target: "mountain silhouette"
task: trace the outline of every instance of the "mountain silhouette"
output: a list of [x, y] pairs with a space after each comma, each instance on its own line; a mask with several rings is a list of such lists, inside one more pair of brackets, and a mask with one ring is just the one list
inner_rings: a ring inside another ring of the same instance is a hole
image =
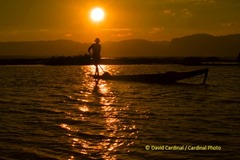
[[[149, 41], [141, 39], [133, 39], [120, 41], [116, 42], [110, 41], [101, 43], [102, 45], [102, 56], [105, 57], [164, 57], [179, 56], [177, 57], [186, 56], [195, 56], [208, 57], [212, 56], [223, 57], [237, 57], [240, 50], [240, 34], [227, 35], [223, 36], [214, 36], [207, 34], [197, 34], [193, 35], [177, 38], [175, 38], [170, 41]], [[90, 43], [82, 43], [69, 40], [57, 40], [53, 41], [33, 41], [11, 42], [0, 42], [0, 57], [40, 57], [63, 56], [72, 56], [86, 53]]]
[[221, 36], [214, 36], [206, 34], [197, 34], [195, 35], [187, 36], [179, 38], [173, 39], [170, 43], [169, 49], [170, 49], [171, 54], [174, 54], [180, 56], [222, 56], [233, 56], [235, 57], [240, 50], [240, 34]]
[[108, 57], [133, 57], [140, 57], [159, 56], [163, 56], [165, 50], [164, 50], [168, 45], [168, 43], [164, 42], [153, 42], [141, 39], [131, 39], [129, 40], [125, 40], [117, 42], [107, 42], [103, 44], [103, 51], [106, 55]]

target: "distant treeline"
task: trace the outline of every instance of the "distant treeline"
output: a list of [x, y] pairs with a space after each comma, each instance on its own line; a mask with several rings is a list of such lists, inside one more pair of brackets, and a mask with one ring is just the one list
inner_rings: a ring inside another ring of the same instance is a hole
[[88, 54], [83, 54], [85, 55], [71, 56], [54, 56], [52, 57], [48, 60], [47, 60], [45, 64], [48, 65], [87, 65], [91, 64], [91, 56]]
[[50, 59], [42, 58], [16, 58], [10, 59], [4, 58], [0, 58], [0, 65], [37, 65], [44, 64]]
[[[231, 58], [209, 57], [152, 57], [150, 58], [144, 57], [140, 58], [115, 58], [105, 59], [107, 58], [102, 59], [100, 63], [103, 64], [107, 64], [111, 65], [118, 64], [116, 65], [129, 64], [173, 64], [192, 65], [201, 65], [205, 62], [235, 62], [239, 61], [239, 57], [237, 58]], [[0, 58], [0, 65], [36, 65], [40, 64], [45, 65], [91, 65], [91, 58], [89, 54], [83, 54], [85, 55], [69, 56], [54, 56], [50, 58], [18, 58], [12, 59]]]
[[107, 59], [102, 59], [101, 62], [103, 64], [120, 64], [118, 65], [125, 64], [174, 64], [191, 65], [201, 65], [201, 63], [206, 62], [235, 62], [237, 61], [233, 58], [229, 58], [211, 57], [153, 57], [145, 58], [147, 57], [144, 57], [140, 58], [125, 58]]

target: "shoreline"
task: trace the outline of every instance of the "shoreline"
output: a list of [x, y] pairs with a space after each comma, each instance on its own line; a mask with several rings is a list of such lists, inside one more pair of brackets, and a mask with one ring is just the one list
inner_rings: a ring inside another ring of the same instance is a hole
[[[238, 66], [240, 65], [239, 61], [238, 63], [234, 58], [208, 57], [137, 57], [126, 57], [124, 58], [107, 58], [101, 59], [101, 63], [99, 64], [108, 65], [121, 65], [142, 64], [176, 64], [188, 66]], [[75, 65], [92, 65], [90, 57], [75, 56], [71, 57], [70, 56], [66, 57], [64, 56], [60, 56], [62, 57], [40, 58], [13, 58], [9, 59], [0, 57], [0, 65], [47, 65], [54, 66]]]

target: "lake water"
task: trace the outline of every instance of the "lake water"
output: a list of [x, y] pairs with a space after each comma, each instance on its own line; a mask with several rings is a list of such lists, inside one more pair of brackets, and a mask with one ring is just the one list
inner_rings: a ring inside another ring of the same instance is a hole
[[[203, 159], [240, 159], [240, 147], [240, 67], [210, 67], [209, 75], [206, 85], [200, 85], [204, 76], [197, 77], [181, 83], [170, 85], [149, 84], [129, 82], [101, 81], [98, 84], [88, 75], [94, 73], [94, 66], [0, 66], [0, 122], [1, 126], [0, 135], [0, 159], [17, 159], [21, 160], [44, 159], [56, 160], [107, 159], [113, 160], [118, 159], [162, 159], [166, 158]], [[204, 67], [190, 67], [175, 65], [103, 65], [103, 69], [113, 74], [128, 74], [155, 73], [169, 71], [188, 71]]]

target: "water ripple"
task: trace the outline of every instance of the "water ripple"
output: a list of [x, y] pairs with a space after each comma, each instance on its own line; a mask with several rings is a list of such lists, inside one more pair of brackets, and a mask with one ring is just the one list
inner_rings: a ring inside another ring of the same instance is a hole
[[[173, 85], [162, 85], [107, 81], [95, 81], [88, 75], [94, 72], [94, 66], [60, 66], [56, 67], [42, 66], [6, 67], [1, 67], [0, 73], [1, 77], [0, 82], [0, 105], [1, 109], [0, 116], [1, 129], [0, 134], [0, 157], [4, 159], [52, 159], [56, 160], [65, 159], [152, 159], [180, 158], [189, 159], [212, 159], [239, 159], [238, 152], [240, 146], [238, 142], [240, 121], [239, 114], [239, 81], [239, 68], [210, 68], [208, 85], [202, 86], [194, 83], [200, 79], [196, 79]], [[123, 74], [156, 73], [162, 71], [176, 70], [176, 71], [196, 69], [198, 67], [188, 68], [171, 65], [146, 65], [106, 66], [102, 65], [103, 69], [115, 74]], [[149, 151], [145, 150], [145, 145], [217, 145], [222, 147], [222, 151]]]

